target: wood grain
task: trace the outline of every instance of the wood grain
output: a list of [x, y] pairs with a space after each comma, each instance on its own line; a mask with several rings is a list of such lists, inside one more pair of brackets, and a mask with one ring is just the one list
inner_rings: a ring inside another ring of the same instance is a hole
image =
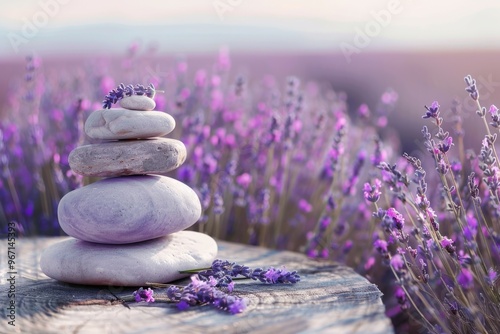
[[[253, 267], [285, 266], [290, 270], [298, 270], [302, 281], [295, 285], [267, 285], [249, 280], [237, 281], [235, 293], [249, 299], [249, 305], [244, 313], [233, 316], [209, 307], [195, 307], [183, 312], [178, 311], [174, 304], [167, 302], [162, 288], [155, 291], [156, 302], [152, 304], [127, 302], [135, 289], [109, 286], [96, 287], [66, 284], [50, 279], [40, 272], [38, 264], [41, 249], [64, 238], [56, 238], [18, 239], [16, 245], [17, 270], [16, 291], [16, 328], [7, 325], [7, 293], [8, 285], [2, 280], [0, 300], [2, 319], [0, 325], [0, 332], [5, 333], [219, 333], [324, 333], [394, 333], [390, 321], [384, 314], [384, 307], [380, 299], [381, 293], [375, 286], [349, 268], [330, 262], [313, 261], [301, 254], [267, 249], [219, 241], [219, 258], [226, 259]], [[5, 262], [7, 247], [1, 247], [2, 273], [7, 272]], [[185, 279], [178, 284], [187, 284]]]

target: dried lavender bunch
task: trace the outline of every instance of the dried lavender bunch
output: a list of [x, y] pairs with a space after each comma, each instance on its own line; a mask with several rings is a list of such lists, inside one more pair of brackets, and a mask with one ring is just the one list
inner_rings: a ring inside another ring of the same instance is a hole
[[134, 95], [138, 95], [140, 96], [144, 95], [150, 98], [154, 98], [157, 91], [152, 83], [151, 83], [146, 87], [140, 84], [136, 84], [134, 87], [132, 84], [125, 86], [122, 82], [118, 87], [112, 90], [107, 94], [102, 102], [102, 107], [105, 109], [110, 109], [112, 104], [116, 103], [120, 100], [126, 97]]
[[289, 272], [284, 268], [278, 269], [271, 267], [266, 270], [259, 268], [252, 269], [246, 266], [227, 261], [216, 259], [213, 262], [211, 267], [203, 270], [191, 270], [187, 272], [196, 272], [200, 280], [207, 281], [214, 279], [217, 281], [216, 287], [229, 287], [230, 291], [234, 288], [233, 278], [240, 276], [259, 281], [268, 284], [276, 284], [280, 283], [285, 284], [294, 284], [300, 281], [300, 277], [296, 271]]
[[243, 312], [246, 308], [247, 301], [246, 299], [233, 296], [217, 288], [217, 280], [212, 277], [207, 280], [203, 280], [197, 275], [193, 275], [191, 278], [191, 283], [184, 287], [170, 286], [167, 290], [167, 298], [177, 303], [178, 310], [185, 310], [190, 307], [196, 305], [211, 305], [221, 310], [234, 314]]
[[[196, 269], [181, 271], [181, 273], [196, 273], [190, 277], [191, 281], [188, 285], [183, 287], [174, 285], [169, 286], [166, 292], [168, 299], [176, 303], [179, 310], [185, 310], [191, 306], [198, 305], [211, 305], [221, 310], [234, 314], [240, 313], [246, 310], [247, 300], [230, 294], [234, 291], [235, 282], [232, 279], [241, 276], [249, 279], [258, 280], [263, 283], [270, 284], [294, 284], [300, 281], [300, 277], [295, 271], [291, 272], [284, 269], [276, 269], [272, 267], [266, 270], [260, 268], [250, 269], [249, 267], [224, 260], [213, 260], [211, 267], [202, 269]], [[144, 290], [142, 287], [133, 293], [134, 298], [136, 302], [144, 301], [149, 302], [154, 302], [153, 291], [150, 289]], [[160, 286], [164, 286], [163, 284], [151, 283], [151, 285]]]

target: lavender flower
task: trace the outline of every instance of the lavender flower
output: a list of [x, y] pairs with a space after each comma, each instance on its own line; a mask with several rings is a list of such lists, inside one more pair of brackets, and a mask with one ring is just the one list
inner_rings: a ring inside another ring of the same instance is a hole
[[430, 107], [425, 106], [425, 109], [427, 110], [426, 114], [421, 118], [431, 118], [438, 119], [439, 117], [439, 110], [440, 106], [437, 101], [434, 101], [431, 105]]
[[405, 263], [402, 256], [399, 254], [397, 254], [393, 256], [390, 261], [390, 265], [393, 267], [396, 272], [400, 272], [402, 271], [404, 267], [404, 263]]
[[369, 182], [365, 183], [363, 189], [364, 197], [367, 201], [375, 203], [380, 199], [381, 194], [380, 189], [382, 185], [382, 183], [379, 179], [375, 179], [373, 184], [372, 186]]
[[467, 84], [467, 88], [465, 89], [469, 94], [472, 99], [476, 101], [479, 99], [479, 93], [477, 89], [476, 82], [476, 80], [471, 77], [473, 76], [467, 75], [464, 79], [465, 83]]
[[312, 205], [305, 199], [300, 199], [298, 205], [299, 208], [302, 212], [307, 213], [311, 212], [312, 210]]
[[395, 228], [401, 231], [404, 226], [404, 218], [397, 210], [393, 208], [389, 208], [386, 212], [387, 216], [391, 218]]
[[251, 175], [247, 173], [243, 173], [236, 178], [236, 182], [245, 189], [247, 189], [252, 181], [252, 179]]
[[455, 253], [455, 248], [453, 245], [453, 240], [449, 239], [449, 238], [445, 236], [441, 239], [440, 243], [442, 247], [448, 251], [448, 253], [453, 254]]
[[271, 267], [266, 270], [261, 268], [251, 269], [249, 267], [227, 261], [217, 260], [214, 261], [209, 269], [198, 272], [198, 275], [201, 280], [207, 280], [211, 277], [215, 277], [218, 281], [216, 285], [218, 287], [227, 287], [229, 283], [231, 283], [233, 277], [241, 276], [266, 283], [274, 284], [279, 283], [290, 284], [294, 284], [300, 281], [300, 277], [295, 271], [291, 272], [288, 271], [284, 268], [278, 269]]
[[489, 268], [487, 277], [486, 278], [486, 282], [491, 286], [493, 286], [497, 280], [498, 278], [498, 274], [496, 270], [492, 268]]
[[379, 239], [374, 242], [374, 247], [383, 257], [388, 259], [389, 258], [388, 251], [388, 245], [386, 241], [381, 239]]
[[[191, 276], [191, 283], [184, 287], [170, 286], [167, 291], [167, 297], [171, 300], [177, 302], [177, 306], [179, 310], [184, 310], [192, 306], [202, 304], [210, 304], [217, 308], [234, 314], [243, 312], [246, 307], [246, 300], [227, 294], [233, 292], [235, 285], [233, 278], [239, 276], [259, 280], [264, 283], [273, 284], [281, 283], [288, 284], [295, 284], [300, 280], [300, 276], [295, 272], [290, 272], [284, 269], [277, 269], [272, 267], [266, 270], [259, 268], [253, 270], [246, 266], [227, 261], [217, 259], [213, 261], [212, 265], [209, 269], [202, 270]], [[196, 270], [191, 270], [187, 272], [198, 271]], [[228, 293], [221, 290], [225, 289]]]
[[146, 87], [140, 84], [136, 84], [136, 86], [130, 85], [125, 86], [122, 82], [118, 87], [110, 91], [105, 97], [102, 103], [102, 107], [105, 109], [110, 109], [112, 105], [116, 103], [120, 100], [126, 97], [134, 95], [138, 95], [140, 96], [144, 95], [150, 98], [154, 98], [156, 92], [154, 85], [151, 83]]
[[147, 289], [143, 289], [141, 286], [139, 289], [133, 292], [133, 295], [136, 302], [140, 302], [142, 301], [150, 303], [153, 303], [155, 300], [153, 296], [154, 295], [154, 291], [149, 288]]
[[474, 281], [472, 273], [466, 268], [462, 268], [461, 271], [457, 277], [457, 281], [463, 288], [468, 289], [472, 288], [473, 287], [473, 283]]
[[291, 272], [288, 271], [284, 268], [280, 269], [276, 269], [272, 267], [268, 268], [270, 269], [264, 270], [260, 268], [257, 268], [253, 270], [250, 276], [253, 280], [258, 280], [263, 283], [272, 284], [280, 283], [287, 284], [294, 284], [300, 281], [300, 277], [295, 271]]
[[170, 286], [167, 290], [167, 297], [171, 300], [177, 303], [177, 308], [180, 310], [185, 310], [192, 306], [196, 305], [209, 304], [221, 310], [234, 314], [243, 312], [246, 308], [246, 299], [230, 295], [216, 288], [216, 281], [212, 279], [202, 281], [198, 275], [193, 275], [191, 278], [191, 283], [184, 287]]
[[492, 118], [492, 122], [489, 124], [496, 128], [500, 128], [500, 116], [498, 112], [499, 110], [495, 105], [491, 105], [489, 109], [489, 112]]
[[399, 287], [396, 289], [395, 296], [397, 300], [400, 305], [400, 307], [404, 310], [408, 308], [408, 304], [406, 294], [402, 288]]

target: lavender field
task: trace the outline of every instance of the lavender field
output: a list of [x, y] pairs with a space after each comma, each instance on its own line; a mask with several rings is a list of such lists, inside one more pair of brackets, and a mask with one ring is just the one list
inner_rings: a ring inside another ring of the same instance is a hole
[[[289, 65], [269, 68], [258, 61], [244, 63], [245, 57], [232, 58], [226, 49], [211, 57], [194, 57], [193, 65], [185, 58], [170, 59], [148, 58], [133, 46], [120, 58], [53, 60], [29, 56], [4, 87], [0, 149], [2, 174], [0, 186], [2, 233], [6, 233], [7, 222], [15, 221], [20, 236], [63, 235], [57, 220], [57, 205], [63, 194], [96, 180], [79, 176], [69, 169], [68, 153], [77, 146], [90, 141], [83, 131], [83, 123], [91, 111], [101, 108], [102, 98], [120, 83], [152, 83], [166, 92], [155, 96], [158, 110], [171, 114], [178, 122], [172, 136], [184, 142], [188, 150], [187, 163], [170, 175], [195, 189], [202, 203], [203, 216], [193, 228], [223, 240], [302, 252], [313, 258], [334, 260], [347, 264], [376, 284], [383, 292], [387, 311], [399, 333], [423, 328], [429, 332], [495, 332], [499, 330], [497, 263], [499, 259], [498, 215], [499, 165], [495, 144], [500, 117], [494, 104], [483, 103], [482, 90], [493, 101], [494, 91], [471, 78], [439, 87], [423, 85], [420, 93], [415, 91], [418, 85], [403, 85], [402, 90], [378, 85], [366, 85], [366, 95], [348, 86], [356, 84], [356, 75], [347, 83], [334, 76], [329, 78], [310, 65], [295, 66], [292, 59], [304, 61], [305, 57], [288, 57]], [[434, 101], [435, 96], [448, 98], [453, 93], [459, 100]], [[152, 64], [161, 64], [161, 72], [150, 71]], [[414, 78], [423, 81], [425, 77], [414, 72]], [[389, 74], [382, 81], [391, 82], [393, 77]], [[327, 63], [331, 57], [317, 57]], [[474, 104], [474, 113], [466, 111]]]

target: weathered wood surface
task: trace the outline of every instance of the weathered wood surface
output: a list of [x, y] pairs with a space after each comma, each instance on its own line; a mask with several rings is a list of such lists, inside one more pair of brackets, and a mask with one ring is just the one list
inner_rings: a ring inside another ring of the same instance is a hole
[[[38, 263], [41, 249], [64, 238], [47, 238], [27, 239], [19, 238], [16, 242], [16, 327], [8, 325], [6, 306], [9, 300], [7, 296], [6, 268], [7, 246], [2, 246], [0, 253], [3, 278], [1, 284], [0, 304], [2, 317], [0, 325], [0, 333], [204, 333], [394, 333], [390, 321], [384, 314], [384, 307], [380, 298], [381, 293], [375, 286], [349, 268], [330, 262], [319, 262], [308, 259], [302, 254], [272, 250], [219, 241], [219, 258], [241, 263], [253, 267], [285, 266], [290, 270], [298, 270], [302, 280], [297, 285], [267, 285], [249, 280], [237, 281], [235, 293], [250, 299], [246, 312], [233, 316], [209, 307], [194, 307], [182, 312], [177, 310], [174, 304], [166, 302], [157, 302], [152, 304], [125, 302], [135, 289], [105, 286], [98, 287], [74, 285], [57, 282], [41, 273]], [[162, 289], [155, 290], [155, 297], [162, 300]], [[129, 270], [141, 270], [132, 266]]]

